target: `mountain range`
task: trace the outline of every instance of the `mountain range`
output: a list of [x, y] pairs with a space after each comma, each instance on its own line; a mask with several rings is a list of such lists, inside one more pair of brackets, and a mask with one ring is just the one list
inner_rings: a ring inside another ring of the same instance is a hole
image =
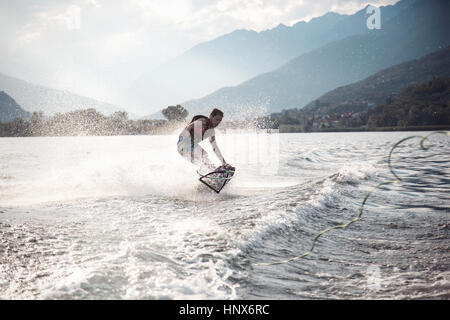
[[[259, 32], [248, 30], [237, 30], [210, 41], [198, 44], [183, 54], [154, 70], [145, 72], [128, 90], [134, 97], [137, 104], [144, 105], [149, 109], [162, 108], [182, 102], [192, 98], [201, 97], [223, 87], [237, 85], [262, 73], [273, 71], [297, 56], [321, 47], [331, 42], [343, 39], [349, 36], [367, 33], [366, 20], [368, 16], [365, 8], [351, 15], [346, 15], [330, 12], [322, 16], [312, 19], [308, 22], [301, 21], [290, 27], [280, 24], [275, 28]], [[413, 0], [404, 0], [392, 6], [381, 7], [382, 12], [381, 19], [382, 23], [396, 16], [414, 2]]]
[[0, 90], [5, 92], [10, 96], [24, 109], [29, 112], [39, 111], [43, 111], [47, 116], [52, 115], [58, 112], [63, 113], [79, 109], [84, 109], [93, 108], [102, 113], [109, 114], [123, 109], [108, 103], [103, 102], [65, 91], [57, 90], [34, 84], [12, 77], [0, 73]]
[[[278, 112], [284, 109], [301, 108], [317, 99], [329, 101], [332, 95], [338, 104], [347, 99], [345, 89], [355, 93], [359, 85], [359, 99], [370, 98], [371, 93], [367, 86], [373, 85], [372, 80], [367, 83], [356, 83], [373, 75], [381, 70], [419, 58], [450, 45], [450, 9], [450, 0], [402, 0], [391, 6], [381, 7], [381, 30], [368, 30], [366, 22], [370, 15], [365, 8], [352, 15], [343, 15], [331, 12], [306, 22], [300, 22], [290, 27], [281, 24], [275, 28], [261, 32], [238, 30], [210, 41], [199, 44], [156, 70], [146, 71], [129, 91], [136, 102], [146, 106], [149, 113], [157, 107], [164, 108], [170, 105], [180, 104], [188, 110], [190, 115], [208, 114], [213, 107], [222, 109], [228, 119], [239, 118]], [[47, 115], [79, 109], [93, 108], [107, 115], [123, 108], [68, 92], [29, 83], [0, 73], [0, 90], [12, 97], [13, 101], [29, 112], [42, 111]], [[340, 98], [334, 92], [327, 96], [321, 96], [334, 89], [339, 90]], [[411, 71], [410, 80], [419, 75]], [[356, 86], [343, 88], [351, 83]], [[391, 89], [396, 86], [391, 82]]]
[[18, 105], [14, 99], [4, 92], [0, 90], [0, 123], [4, 123], [9, 122], [15, 119], [15, 118], [28, 119], [32, 116], [30, 113], [24, 110]]
[[[416, 59], [450, 44], [450, 18], [448, 14], [450, 7], [450, 0], [419, 0], [404, 2], [400, 10], [389, 19], [385, 19], [380, 30], [368, 30], [362, 34], [352, 35], [340, 40], [331, 42], [311, 51], [302, 54], [273, 71], [262, 74], [242, 83], [238, 86], [222, 88], [202, 98], [188, 101], [181, 103], [191, 114], [206, 113], [214, 107], [220, 108], [232, 118], [271, 113], [292, 108], [301, 108], [323, 94], [340, 86], [347, 85], [365, 78], [383, 69], [409, 60]], [[383, 7], [380, 16], [384, 15]]]

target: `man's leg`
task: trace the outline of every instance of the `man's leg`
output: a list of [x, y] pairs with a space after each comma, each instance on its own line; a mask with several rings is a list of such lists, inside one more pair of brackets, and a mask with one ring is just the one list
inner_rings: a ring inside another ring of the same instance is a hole
[[192, 153], [192, 158], [191, 162], [209, 172], [215, 169], [215, 165], [209, 160], [207, 152], [199, 145], [197, 144], [194, 148], [193, 152]]

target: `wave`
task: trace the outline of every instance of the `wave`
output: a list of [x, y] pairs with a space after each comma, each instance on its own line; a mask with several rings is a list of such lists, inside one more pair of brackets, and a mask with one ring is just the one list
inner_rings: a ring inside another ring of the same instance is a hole
[[[251, 222], [251, 227], [248, 227], [243, 233], [240, 245], [243, 251], [247, 251], [257, 247], [264, 246], [264, 241], [274, 235], [283, 234], [292, 230], [297, 231], [296, 228], [305, 229], [311, 228], [306, 217], [311, 216], [319, 216], [323, 215], [323, 211], [338, 207], [345, 202], [351, 202], [354, 208], [356, 203], [360, 203], [364, 199], [350, 199], [346, 193], [346, 188], [350, 187], [358, 189], [358, 185], [362, 183], [367, 183], [378, 176], [378, 170], [375, 164], [369, 163], [351, 163], [344, 166], [338, 171], [324, 178], [313, 181], [307, 181], [294, 187], [290, 187], [278, 192], [276, 197], [271, 197], [270, 202], [267, 206], [261, 206], [266, 209], [256, 220]], [[254, 201], [263, 201], [260, 197]], [[358, 194], [365, 194], [361, 190]]]

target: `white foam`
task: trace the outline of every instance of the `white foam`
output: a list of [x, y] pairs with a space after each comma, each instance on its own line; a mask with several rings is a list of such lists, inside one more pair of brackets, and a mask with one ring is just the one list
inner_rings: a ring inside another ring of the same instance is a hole
[[21, 162], [19, 167], [14, 167], [14, 163], [8, 164], [13, 170], [11, 179], [1, 181], [4, 186], [4, 193], [0, 199], [2, 205], [27, 205], [35, 203], [66, 200], [89, 197], [99, 197], [117, 195], [145, 195], [149, 194], [173, 196], [192, 191], [196, 175], [192, 166], [179, 156], [176, 152], [174, 137], [168, 136], [142, 136], [140, 137], [105, 137], [47, 138], [23, 139], [30, 146], [21, 149], [22, 154], [16, 154], [16, 161]]
[[285, 199], [280, 199], [272, 206], [268, 207], [257, 221], [255, 226], [244, 231], [240, 244], [241, 249], [250, 246], [258, 246], [262, 244], [262, 240], [267, 233], [275, 232], [299, 223], [305, 223], [303, 217], [307, 213], [319, 213], [322, 209], [333, 206], [342, 201], [343, 197], [341, 194], [341, 183], [358, 183], [377, 174], [377, 170], [374, 164], [360, 163], [354, 162], [343, 166], [337, 173], [326, 179], [320, 184], [320, 189], [316, 190], [307, 200], [303, 200], [299, 203], [291, 202], [296, 199], [287, 196]]

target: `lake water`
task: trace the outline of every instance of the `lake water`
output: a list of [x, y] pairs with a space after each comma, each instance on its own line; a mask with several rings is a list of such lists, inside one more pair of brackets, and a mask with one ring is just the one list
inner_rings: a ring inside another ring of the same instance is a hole
[[419, 138], [409, 139], [396, 148], [392, 156], [392, 168], [403, 181], [376, 189], [367, 199], [361, 219], [345, 228], [332, 230], [322, 235], [309, 255], [289, 262], [272, 264], [298, 256], [309, 250], [317, 234], [327, 228], [349, 222], [359, 214], [364, 197], [379, 183], [394, 180], [387, 163], [389, 151], [396, 142], [408, 136], [424, 136], [425, 132], [271, 134], [235, 132], [216, 136], [227, 162], [237, 167], [236, 175], [220, 194], [209, 192], [199, 181], [195, 168], [178, 155], [176, 149], [177, 136], [62, 137], [0, 138], [0, 299], [373, 299], [450, 299], [450, 138], [442, 134], [431, 135], [425, 143], [430, 149], [421, 151]]

